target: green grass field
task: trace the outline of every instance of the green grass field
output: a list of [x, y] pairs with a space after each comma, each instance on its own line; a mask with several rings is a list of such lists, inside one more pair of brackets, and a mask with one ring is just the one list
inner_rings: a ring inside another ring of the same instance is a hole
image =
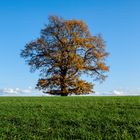
[[136, 140], [140, 140], [140, 96], [130, 97], [131, 96], [127, 97], [0, 97], [0, 140], [39, 140], [43, 139], [48, 140], [94, 140], [110, 140], [129, 140], [133, 139]]

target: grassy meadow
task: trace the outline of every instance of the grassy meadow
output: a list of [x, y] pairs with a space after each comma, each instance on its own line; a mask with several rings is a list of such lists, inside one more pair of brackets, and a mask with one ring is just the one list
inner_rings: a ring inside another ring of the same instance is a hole
[[140, 96], [127, 96], [125, 97], [0, 97], [0, 140], [61, 140], [108, 140], [140, 140]]

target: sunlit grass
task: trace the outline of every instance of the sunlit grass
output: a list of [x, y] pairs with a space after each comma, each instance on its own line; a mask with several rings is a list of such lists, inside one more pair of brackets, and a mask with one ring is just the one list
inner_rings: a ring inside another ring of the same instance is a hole
[[91, 139], [95, 140], [102, 139], [108, 139], [112, 140], [123, 139], [127, 140], [132, 139], [140, 140], [140, 96], [132, 97], [126, 97], [0, 97], [0, 139], [10, 140], [14, 140], [27, 139], [27, 140], [34, 139], [43, 139], [47, 140], [51, 139], [53, 140], [58, 139], [62, 140], [77, 139], [82, 140]]

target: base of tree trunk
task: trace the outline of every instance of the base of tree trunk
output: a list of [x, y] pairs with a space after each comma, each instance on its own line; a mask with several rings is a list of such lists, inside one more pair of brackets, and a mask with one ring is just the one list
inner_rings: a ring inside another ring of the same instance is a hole
[[61, 94], [61, 96], [68, 96], [68, 94]]

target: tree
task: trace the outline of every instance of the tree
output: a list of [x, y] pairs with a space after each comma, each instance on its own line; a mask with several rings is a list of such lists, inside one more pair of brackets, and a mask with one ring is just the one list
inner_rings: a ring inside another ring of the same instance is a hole
[[49, 24], [44, 26], [46, 27], [41, 30], [41, 36], [34, 41], [32, 41], [25, 46], [24, 50], [22, 50], [21, 55], [26, 61], [30, 67], [32, 72], [39, 70], [41, 79], [39, 79], [36, 87], [46, 93], [57, 95], [66, 96], [70, 94], [74, 94], [78, 95], [83, 94], [89, 94], [93, 92], [93, 84], [79, 78], [84, 74], [91, 76], [93, 80], [99, 80], [103, 81], [106, 77], [105, 72], [109, 71], [109, 67], [105, 63], [105, 58], [109, 55], [105, 50], [105, 43], [100, 35], [94, 36], [91, 35], [86, 24], [80, 20], [65, 20], [56, 16], [49, 16]]

